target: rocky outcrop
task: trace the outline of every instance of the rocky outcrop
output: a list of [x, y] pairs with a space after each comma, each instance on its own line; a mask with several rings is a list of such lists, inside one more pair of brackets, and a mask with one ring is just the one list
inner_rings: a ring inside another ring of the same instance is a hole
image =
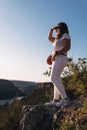
[[53, 114], [57, 111], [56, 107], [50, 107], [50, 108], [43, 105], [38, 105], [32, 106], [28, 105], [30, 106], [24, 106], [22, 111], [23, 117], [22, 115], [22, 119], [20, 123], [21, 130], [53, 130]]
[[[54, 106], [48, 107], [44, 105], [32, 105], [24, 106], [22, 110], [22, 118], [20, 122], [20, 129], [23, 130], [58, 130], [56, 129], [60, 128], [60, 123], [62, 119], [67, 120], [67, 118], [70, 123], [74, 123], [74, 122], [78, 124], [76, 121], [75, 115], [75, 111], [79, 109], [81, 109], [82, 105], [82, 102], [80, 101], [75, 100], [77, 101], [72, 101], [70, 105], [71, 106], [69, 106], [65, 108], [57, 108]], [[78, 128], [77, 130], [79, 130]]]

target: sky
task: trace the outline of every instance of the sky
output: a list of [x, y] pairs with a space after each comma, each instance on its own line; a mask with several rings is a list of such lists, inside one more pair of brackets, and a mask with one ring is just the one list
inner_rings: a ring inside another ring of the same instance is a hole
[[46, 62], [47, 56], [51, 53], [52, 49], [52, 44], [48, 39], [48, 35], [50, 28], [56, 25], [60, 22], [64, 22], [68, 25], [69, 31], [71, 38], [71, 48], [68, 53], [68, 57], [73, 57], [74, 60], [77, 60], [79, 58], [83, 58], [83, 57], [87, 58], [87, 5], [87, 1], [85, 0], [0, 0], [0, 79], [19, 80], [29, 81], [40, 82], [45, 82], [50, 81], [50, 77], [44, 76], [43, 73], [50, 67]]

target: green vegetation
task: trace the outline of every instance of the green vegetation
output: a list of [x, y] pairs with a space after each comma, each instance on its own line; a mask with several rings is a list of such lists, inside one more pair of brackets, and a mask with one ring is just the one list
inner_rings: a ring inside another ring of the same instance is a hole
[[82, 104], [82, 107], [77, 109], [71, 109], [70, 111], [70, 108], [68, 112], [68, 109], [66, 110], [67, 114], [66, 115], [64, 114], [62, 119], [61, 120], [57, 122], [58, 128], [59, 126], [58, 130], [86, 130], [87, 128], [87, 98], [85, 99], [84, 100]]
[[[59, 127], [58, 130], [86, 130], [87, 128], [87, 65], [86, 58], [79, 58], [77, 62], [75, 63], [72, 58], [69, 58], [69, 61], [66, 68], [63, 73], [62, 80], [65, 86], [65, 88], [71, 100], [74, 101], [74, 100], [78, 102], [79, 101], [81, 101], [82, 105], [82, 107], [74, 110], [75, 109], [71, 109], [71, 115], [67, 114], [69, 115], [64, 114], [63, 118], [57, 123]], [[2, 106], [0, 106], [0, 130], [19, 130], [19, 125], [21, 117], [22, 106], [24, 105], [35, 104], [42, 104], [47, 101], [51, 100], [53, 96], [53, 87], [52, 83], [44, 83], [43, 88], [37, 88], [28, 96], [20, 101], [14, 100], [15, 101], [11, 104], [9, 104]], [[45, 74], [48, 75], [48, 73], [50, 77], [50, 73], [49, 71]], [[67, 109], [66, 111], [68, 111]]]
[[16, 100], [12, 103], [13, 104], [2, 106], [0, 109], [0, 130], [19, 130], [19, 124], [21, 116], [22, 103]]

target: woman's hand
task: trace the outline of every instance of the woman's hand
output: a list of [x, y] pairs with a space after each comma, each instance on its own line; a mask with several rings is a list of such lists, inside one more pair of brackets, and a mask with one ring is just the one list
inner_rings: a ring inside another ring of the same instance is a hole
[[52, 26], [51, 30], [56, 30], [58, 27], [58, 25], [57, 25], [53, 27]]
[[48, 36], [49, 42], [50, 40], [53, 44], [55, 40], [55, 37], [52, 36], [53, 32], [53, 30], [57, 29], [58, 27], [58, 25], [57, 25], [53, 27], [52, 27], [49, 32]]

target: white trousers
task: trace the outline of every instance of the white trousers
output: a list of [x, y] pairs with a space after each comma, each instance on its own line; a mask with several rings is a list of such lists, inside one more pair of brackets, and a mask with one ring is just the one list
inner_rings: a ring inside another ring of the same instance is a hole
[[54, 95], [53, 99], [59, 99], [60, 95], [62, 99], [66, 98], [67, 96], [66, 91], [65, 93], [65, 89], [61, 81], [61, 74], [63, 70], [66, 65], [68, 60], [67, 61], [67, 56], [61, 55], [56, 57], [55, 58], [55, 59], [52, 64], [51, 80], [54, 85]]

